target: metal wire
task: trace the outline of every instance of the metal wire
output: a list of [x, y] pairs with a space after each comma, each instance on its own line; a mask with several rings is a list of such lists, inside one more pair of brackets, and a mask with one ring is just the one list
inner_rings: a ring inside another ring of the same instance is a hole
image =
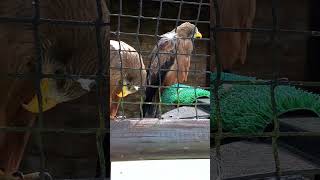
[[[143, 0], [140, 0], [139, 5], [139, 15], [140, 19], [139, 17], [138, 22], [136, 33], [137, 34], [136, 37], [136, 41], [138, 45], [139, 62], [140, 64], [140, 87], [143, 87], [143, 83], [142, 82], [143, 78], [142, 71], [143, 69], [141, 60], [142, 58], [140, 42], [138, 34], [140, 34], [141, 20], [141, 18], [143, 14]], [[144, 113], [143, 112], [142, 108], [143, 104], [143, 94], [141, 90], [140, 92], [140, 114]], [[143, 117], [140, 116], [140, 120], [142, 120]]]
[[[45, 128], [27, 127], [12, 126], [8, 127], [0, 127], [0, 131], [5, 132], [29, 132], [33, 133], [37, 132], [46, 133], [55, 133], [59, 134], [63, 133], [68, 134], [97, 134], [95, 133], [101, 129], [97, 128]], [[274, 136], [274, 132], [253, 133], [237, 133], [239, 134], [231, 133], [224, 132], [220, 134], [222, 138], [257, 138], [261, 137], [262, 138], [269, 138]], [[279, 132], [279, 137], [311, 137], [320, 136], [320, 132]], [[105, 129], [101, 131], [105, 133], [110, 133], [111, 131], [107, 129]], [[210, 136], [216, 136], [217, 133], [210, 132]], [[159, 130], [154, 130], [156, 133]], [[159, 131], [162, 132], [163, 132], [163, 129]]]
[[[60, 20], [54, 19], [42, 18], [38, 17], [37, 24], [40, 25], [45, 24], [60, 25], [66, 27], [70, 26], [75, 27], [73, 26], [86, 27], [90, 27], [90, 26], [94, 27], [96, 26], [96, 22], [94, 21], [86, 21], [68, 20]], [[34, 18], [30, 17], [0, 17], [0, 23], [13, 23], [30, 24], [34, 22]], [[110, 26], [110, 23], [103, 22], [102, 24], [101, 22], [101, 26]]]
[[270, 86], [271, 103], [272, 111], [273, 115], [272, 116], [274, 125], [274, 129], [273, 130], [274, 136], [272, 136], [272, 147], [273, 155], [275, 163], [276, 175], [277, 180], [280, 180], [281, 176], [281, 172], [279, 154], [278, 145], [279, 131], [280, 133], [279, 124], [278, 116], [277, 118], [278, 113], [275, 96], [275, 89], [277, 85], [276, 81], [278, 80], [279, 69], [279, 65], [276, 52], [277, 52], [277, 31], [278, 27], [277, 10], [277, 2], [274, 0], [272, 0], [271, 5], [272, 3], [272, 9], [271, 7], [272, 12], [273, 24], [273, 32], [271, 35], [270, 42], [271, 40], [272, 54], [273, 75], [273, 78], [274, 81]]
[[[179, 64], [179, 60], [182, 60], [178, 58], [178, 45], [179, 44], [175, 43], [175, 56], [177, 63], [176, 61], [177, 65], [176, 76], [178, 83], [179, 81], [179, 73], [180, 69]], [[181, 0], [179, 4], [178, 16], [177, 17], [174, 31], [177, 32], [177, 28], [179, 24], [179, 23], [181, 20], [181, 14], [183, 3], [185, 1]], [[177, 106], [178, 110], [178, 114], [180, 114], [179, 109], [180, 104], [179, 101], [179, 89], [180, 85], [179, 83], [176, 89], [178, 100]], [[159, 90], [159, 98], [160, 96], [160, 88]]]
[[[97, 92], [99, 104], [99, 129], [96, 134], [96, 140], [98, 153], [100, 164], [101, 178], [110, 178], [111, 172], [111, 165], [110, 156], [106, 157], [105, 156], [105, 152], [107, 152], [106, 154], [110, 154], [109, 148], [104, 149], [103, 143], [108, 143], [110, 146], [110, 133], [105, 134], [101, 131], [104, 129], [110, 129], [110, 115], [108, 118], [108, 105], [106, 108], [105, 101], [108, 97], [109, 92], [106, 81], [104, 77], [106, 65], [111, 61], [106, 61], [106, 57], [109, 57], [108, 48], [104, 44], [106, 41], [109, 42], [109, 39], [105, 39], [104, 35], [107, 33], [101, 28], [101, 24], [104, 22], [102, 8], [102, 4], [101, 0], [96, 0], [97, 14], [96, 25], [96, 29], [97, 47], [99, 64], [98, 69], [98, 73], [96, 82], [98, 91]], [[107, 173], [106, 170], [106, 161], [109, 168]], [[105, 73], [109, 74], [109, 70]], [[109, 69], [109, 67], [106, 68]], [[108, 172], [108, 176], [107, 175]]]
[[[194, 34], [199, 20], [201, 12], [201, 8], [203, 4], [203, 0], [200, 0], [200, 2], [198, 8], [197, 18], [195, 22], [195, 27], [193, 31], [193, 35]], [[198, 104], [198, 99], [196, 99], [195, 102], [195, 106], [194, 106], [196, 111], [194, 112], [196, 113], [195, 116], [197, 120], [199, 118], [198, 113], [198, 108], [197, 110]], [[194, 94], [196, 98], [197, 95], [197, 88], [194, 88]], [[192, 43], [194, 47], [194, 38], [192, 38]], [[195, 54], [195, 52], [194, 50], [192, 54]]]
[[[157, 2], [161, 1], [165, 3], [173, 3], [180, 4], [181, 2], [182, 1], [168, 0], [162, 0], [164, 1], [160, 0], [151, 0], [154, 1], [159, 1]], [[196, 5], [198, 5], [201, 4], [195, 1], [184, 1], [183, 4]], [[210, 6], [210, 3], [201, 3], [206, 6]]]
[[[37, 66], [36, 71], [37, 75], [36, 84], [36, 95], [39, 103], [38, 104], [39, 113], [38, 118], [38, 127], [41, 128], [43, 127], [43, 116], [42, 97], [41, 90], [40, 86], [42, 77], [42, 65], [43, 59], [42, 55], [41, 42], [39, 32], [39, 25], [38, 20], [39, 22], [40, 13], [39, 0], [34, 0], [32, 6], [33, 4], [33, 22], [32, 20], [34, 38], [35, 44], [36, 53], [35, 57], [37, 58]], [[42, 180], [44, 179], [45, 163], [45, 156], [43, 146], [43, 141], [42, 137], [41, 132], [37, 132], [37, 142], [39, 147], [40, 153], [40, 179]]]
[[[309, 36], [319, 36], [319, 32], [311, 31], [304, 31], [283, 29], [279, 29], [277, 17], [277, 0], [272, 0], [272, 14], [273, 24], [272, 28], [239, 28], [221, 27], [220, 20], [219, 5], [217, 0], [211, 0], [211, 13], [215, 12], [215, 16], [211, 15], [211, 23], [210, 32], [212, 32], [211, 37], [211, 47], [213, 43], [215, 48], [211, 49], [211, 54], [215, 49], [215, 60], [217, 68], [217, 76], [212, 87], [212, 91], [214, 98], [214, 107], [216, 108], [211, 110], [215, 112], [215, 129], [211, 128], [211, 139], [215, 139], [215, 151], [211, 155], [212, 162], [217, 164], [217, 177], [222, 180], [223, 176], [221, 166], [221, 149], [220, 151], [221, 140], [225, 138], [248, 138], [259, 137], [272, 138], [272, 149], [275, 163], [276, 177], [279, 180], [282, 174], [279, 156], [278, 143], [279, 137], [308, 136], [315, 133], [316, 132], [280, 132], [277, 106], [275, 95], [275, 88], [280, 85], [297, 85], [302, 86], [306, 85], [313, 86], [317, 86], [318, 82], [304, 82], [284, 81], [280, 82], [278, 77], [279, 71], [279, 62], [277, 56], [277, 37], [283, 33], [290, 33]], [[272, 74], [273, 80], [251, 81], [244, 82], [226, 81], [221, 80], [221, 62], [219, 61], [217, 41], [215, 41], [218, 32], [241, 32], [264, 33], [271, 34], [270, 43], [272, 50], [273, 73]], [[271, 106], [273, 114], [272, 118], [274, 126], [273, 132], [250, 134], [241, 133], [237, 134], [231, 133], [226, 133], [222, 132], [222, 124], [221, 111], [219, 105], [219, 98], [218, 87], [224, 84], [244, 84], [249, 85], [269, 85], [270, 87]], [[212, 61], [214, 60], [213, 55], [211, 57]]]
[[[119, 3], [119, 13], [118, 17], [117, 32], [117, 38], [119, 45], [119, 51], [120, 63], [121, 61], [120, 65], [121, 71], [120, 70], [121, 80], [122, 80], [121, 83], [122, 87], [124, 82], [123, 83], [124, 78], [123, 71], [123, 60], [121, 50], [122, 52], [121, 48], [120, 39], [120, 33], [119, 33], [121, 29], [121, 21], [122, 7], [123, 9], [122, 4], [122, 0], [120, 0]], [[124, 117], [124, 113], [123, 102], [123, 98], [121, 98], [120, 101], [120, 106], [122, 113], [122, 120]], [[123, 90], [122, 88], [122, 93], [124, 94]]]
[[[214, 112], [215, 110], [216, 118], [216, 124], [217, 132], [213, 137], [211, 133], [210, 139], [214, 139], [215, 145], [214, 147], [209, 146], [211, 147], [209, 148], [215, 148], [215, 155], [211, 154], [210, 155], [210, 159], [216, 158], [215, 159], [217, 160], [212, 162], [217, 163], [217, 170], [216, 168], [217, 175], [219, 179], [223, 179], [222, 168], [222, 164], [221, 149], [220, 149], [222, 138], [221, 136], [222, 132], [222, 118], [219, 100], [220, 99], [219, 94], [219, 88], [221, 85], [221, 63], [219, 58], [219, 54], [217, 44], [217, 33], [215, 30], [215, 28], [211, 28], [210, 35], [211, 39], [210, 43], [211, 47], [211, 61], [216, 63], [217, 71], [217, 76], [211, 88], [211, 94], [214, 98], [214, 102], [211, 102], [213, 98], [211, 98], [210, 103], [214, 103], [215, 107]], [[220, 12], [219, 5], [217, 0], [211, 0], [210, 12], [212, 13], [210, 17], [211, 24], [210, 25], [214, 27], [219, 27], [221, 26], [220, 17]], [[213, 125], [211, 125], [210, 128], [210, 132], [214, 131]]]
[[[97, 80], [97, 86], [100, 91], [98, 94], [102, 96], [98, 98], [100, 100], [99, 113], [99, 117], [100, 127], [95, 129], [93, 133], [97, 134], [97, 143], [99, 154], [102, 176], [106, 178], [105, 163], [105, 158], [103, 154], [103, 148], [102, 143], [103, 133], [110, 134], [109, 127], [109, 118], [104, 117], [108, 114], [108, 108], [105, 107], [105, 96], [108, 95], [108, 89], [106, 85], [106, 78], [110, 76], [108, 74], [105, 78], [104, 72], [105, 73], [104, 67], [107, 68], [106, 72], [109, 72], [108, 67], [105, 63], [107, 62], [105, 58], [108, 57], [108, 52], [105, 56], [103, 51], [108, 48], [104, 47], [104, 40], [101, 36], [103, 36], [107, 33], [100, 28], [107, 26], [110, 26], [110, 23], [104, 23], [102, 17], [104, 12], [102, 12], [101, 0], [96, 0], [97, 8], [97, 21], [92, 22], [78, 21], [67, 21], [47, 19], [40, 18], [40, 4], [39, 0], [32, 1], [33, 13], [33, 17], [29, 18], [20, 18], [0, 17], [0, 23], [6, 23], [11, 22], [32, 24], [33, 28], [33, 33], [34, 41], [36, 52], [35, 56], [36, 58], [36, 76], [30, 73], [30, 77], [35, 78], [36, 86], [36, 95], [39, 103], [38, 104], [39, 113], [38, 116], [38, 127], [20, 128], [22, 127], [1, 127], [1, 130], [5, 132], [8, 130], [11, 132], [17, 130], [19, 130], [15, 132], [25, 131], [30, 132], [35, 132], [37, 136], [37, 142], [40, 152], [40, 178], [44, 180], [45, 160], [45, 155], [43, 147], [42, 133], [43, 125], [43, 117], [42, 96], [41, 92], [40, 83], [42, 78], [51, 78], [42, 74], [43, 51], [41, 46], [41, 42], [39, 30], [39, 26], [43, 24], [51, 24], [65, 26], [73, 26], [86, 27], [91, 26], [96, 28], [97, 42], [97, 48], [99, 60], [99, 65], [98, 74], [90, 77]], [[15, 77], [23, 76], [23, 74], [15, 74]], [[14, 75], [7, 74], [9, 77]], [[110, 164], [110, 157], [108, 157], [109, 161]], [[110, 135], [106, 137], [109, 139]], [[110, 171], [109, 173], [109, 179], [110, 177]], [[52, 75], [53, 77], [56, 75]]]
[[[157, 58], [158, 62], [157, 62], [159, 66], [158, 69], [159, 75], [158, 73], [159, 77], [159, 81], [162, 82], [160, 74], [163, 69], [161, 69], [160, 64], [159, 57], [160, 59], [159, 54], [160, 56], [159, 47], [159, 46], [157, 42], [158, 41], [159, 33], [159, 27], [160, 21], [162, 14], [163, 5], [163, 1], [161, 0], [160, 2], [160, 6], [158, 15], [157, 20], [156, 28], [154, 37], [156, 41], [156, 46], [158, 50], [156, 53]], [[157, 105], [156, 108], [158, 108], [159, 107], [160, 115], [162, 112], [161, 104], [162, 100], [160, 94], [160, 89], [162, 88], [158, 87], [157, 87], [159, 92], [158, 97], [159, 95], [159, 101], [160, 103], [158, 107]], [[159, 85], [162, 86], [161, 82]], [[151, 67], [151, 63], [150, 61], [150, 65]]]

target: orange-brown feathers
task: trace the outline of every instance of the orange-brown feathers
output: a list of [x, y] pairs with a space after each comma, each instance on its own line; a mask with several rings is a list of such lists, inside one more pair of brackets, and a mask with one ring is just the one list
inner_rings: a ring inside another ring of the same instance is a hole
[[[150, 64], [147, 77], [147, 85], [156, 86], [169, 86], [175, 83], [182, 83], [187, 81], [188, 73], [190, 65], [191, 54], [193, 50], [193, 38], [201, 38], [202, 36], [198, 30], [196, 26], [188, 22], [182, 24], [175, 29], [161, 36], [162, 37], [154, 48], [151, 54], [150, 58]], [[145, 102], [154, 102], [157, 95], [158, 88], [152, 87], [147, 87], [146, 92]], [[143, 116], [155, 116], [154, 105], [144, 104], [143, 107]]]

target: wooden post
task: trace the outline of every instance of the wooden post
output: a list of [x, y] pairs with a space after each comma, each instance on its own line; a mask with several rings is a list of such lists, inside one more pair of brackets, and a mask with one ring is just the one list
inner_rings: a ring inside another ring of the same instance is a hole
[[128, 119], [114, 122], [111, 122], [111, 146], [110, 151], [111, 161], [120, 161], [149, 159], [168, 159], [191, 158], [209, 158], [209, 144], [210, 146], [209, 136], [210, 132], [209, 119], [171, 119], [167, 120], [151, 119], [145, 119], [141, 120], [137, 119]]

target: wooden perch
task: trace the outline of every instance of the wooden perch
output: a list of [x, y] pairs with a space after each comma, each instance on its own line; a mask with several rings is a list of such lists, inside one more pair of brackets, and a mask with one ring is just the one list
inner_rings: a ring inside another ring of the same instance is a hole
[[120, 120], [115, 122], [111, 122], [111, 160], [114, 161], [140, 160], [155, 159], [168, 159], [191, 158], [209, 158], [210, 134], [210, 126], [209, 119], [161, 119], [163, 120], [155, 119], [127, 119], [125, 120]]

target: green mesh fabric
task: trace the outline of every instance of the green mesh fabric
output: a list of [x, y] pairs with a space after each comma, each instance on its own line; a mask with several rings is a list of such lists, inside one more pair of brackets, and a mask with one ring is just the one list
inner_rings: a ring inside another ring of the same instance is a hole
[[[271, 103], [271, 88], [267, 85], [238, 85], [234, 84], [229, 88], [219, 87], [219, 95], [222, 119], [222, 126], [225, 131], [237, 133], [256, 133], [263, 132], [267, 125], [271, 123], [273, 115]], [[282, 85], [275, 88], [275, 97], [277, 108], [278, 116], [289, 111], [300, 110], [309, 110], [315, 112], [319, 117], [320, 113], [320, 96], [302, 90], [292, 86], [286, 86]], [[222, 73], [221, 80], [243, 81], [255, 81], [257, 78], [226, 73]], [[215, 111], [215, 100], [214, 96], [211, 96], [211, 125], [215, 127], [216, 118]], [[216, 78], [216, 73], [211, 73], [211, 89], [214, 89], [214, 81]]]
[[[174, 84], [168, 88], [165, 89], [161, 95], [161, 99], [162, 103], [169, 103], [167, 104], [174, 103], [178, 103], [182, 105], [189, 105], [195, 102], [197, 98], [204, 97], [210, 97], [210, 91], [194, 87], [181, 84]], [[177, 90], [178, 88], [178, 92]]]

